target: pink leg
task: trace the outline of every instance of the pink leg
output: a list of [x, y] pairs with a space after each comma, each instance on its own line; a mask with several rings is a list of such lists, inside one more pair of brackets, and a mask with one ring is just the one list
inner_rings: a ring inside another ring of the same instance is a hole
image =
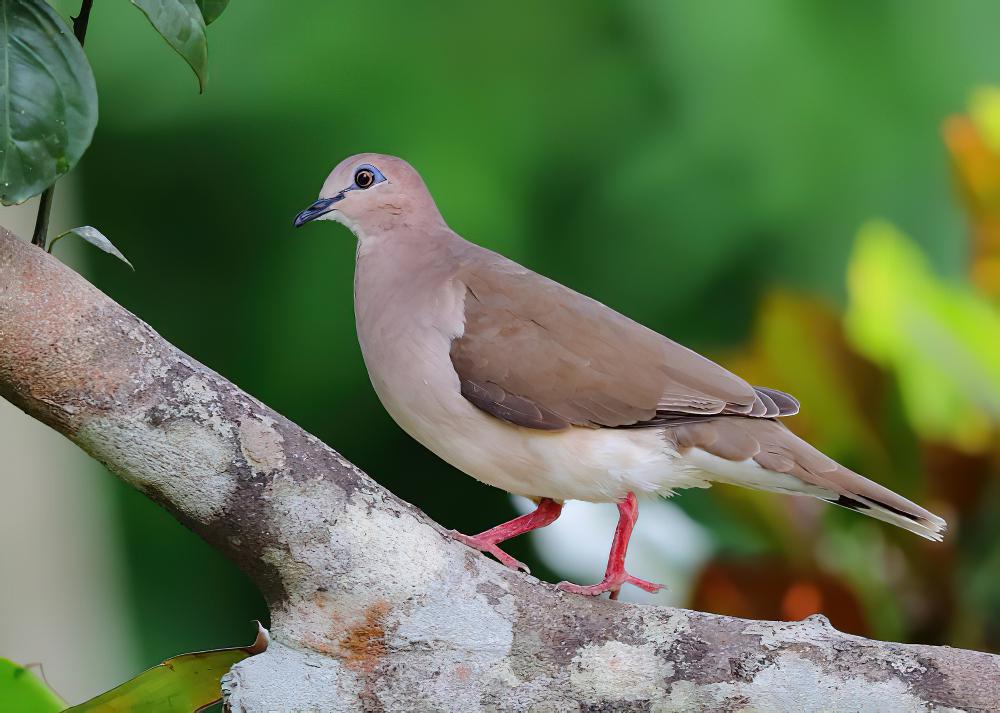
[[618, 506], [620, 515], [613, 541], [604, 579], [600, 584], [585, 586], [562, 581], [557, 588], [568, 592], [591, 596], [595, 596], [609, 590], [611, 599], [617, 599], [622, 585], [626, 583], [632, 584], [650, 592], [656, 592], [664, 586], [633, 577], [625, 571], [625, 558], [629, 541], [638, 515], [637, 502], [634, 494], [630, 492]]
[[521, 569], [529, 573], [528, 567], [501, 550], [497, 545], [511, 538], [548, 525], [555, 521], [559, 516], [563, 506], [550, 498], [542, 498], [535, 511], [521, 516], [474, 536], [465, 535], [453, 530], [446, 532], [449, 536], [469, 546], [492, 555], [503, 564], [512, 569]]

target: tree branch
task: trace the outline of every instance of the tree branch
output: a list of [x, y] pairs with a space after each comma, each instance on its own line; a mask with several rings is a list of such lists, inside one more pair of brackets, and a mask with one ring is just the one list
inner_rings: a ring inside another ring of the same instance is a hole
[[420, 511], [390, 494], [329, 447], [163, 340], [156, 332], [49, 255], [0, 229], [0, 394], [61, 433], [160, 504], [244, 569], [265, 594], [271, 612], [273, 644], [266, 652], [237, 664], [224, 682], [227, 702], [235, 710], [309, 709], [334, 710], [649, 710], [860, 710], [995, 709], [1000, 701], [1000, 657], [950, 648], [877, 642], [837, 632], [821, 615], [794, 623], [750, 621], [677, 609], [631, 605], [570, 595], [510, 570], [449, 539]]

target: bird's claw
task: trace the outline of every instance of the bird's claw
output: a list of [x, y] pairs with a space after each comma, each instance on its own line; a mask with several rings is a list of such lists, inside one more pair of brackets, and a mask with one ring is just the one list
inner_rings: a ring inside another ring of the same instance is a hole
[[557, 585], [558, 590], [585, 596], [597, 596], [609, 591], [612, 599], [616, 599], [621, 588], [625, 584], [631, 584], [651, 593], [655, 593], [665, 586], [646, 581], [623, 572], [618, 575], [606, 576], [602, 583], [591, 585], [580, 585], [564, 581]]
[[454, 530], [445, 531], [449, 537], [480, 551], [491, 555], [504, 565], [513, 570], [521, 570], [530, 575], [530, 570], [526, 564], [512, 557], [499, 548], [498, 544], [495, 541], [477, 536], [471, 536], [460, 533]]

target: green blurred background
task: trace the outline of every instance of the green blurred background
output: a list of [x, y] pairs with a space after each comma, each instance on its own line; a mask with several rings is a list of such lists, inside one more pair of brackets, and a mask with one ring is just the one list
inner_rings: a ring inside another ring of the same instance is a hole
[[[446, 526], [476, 533], [516, 513], [510, 498], [449, 468], [394, 426], [370, 388], [355, 337], [352, 305], [353, 237], [337, 225], [294, 231], [290, 220], [315, 197], [329, 169], [347, 155], [367, 150], [401, 155], [421, 171], [451, 226], [461, 234], [575, 288], [736, 369], [749, 380], [796, 393], [805, 412], [788, 424], [834, 457], [945, 516], [953, 527], [942, 546], [822, 503], [720, 487], [681, 494], [667, 511], [684, 533], [666, 526], [636, 575], [658, 581], [657, 546], [667, 562], [693, 536], [701, 553], [672, 575], [673, 603], [740, 616], [795, 619], [822, 610], [842, 629], [870, 636], [1000, 651], [1000, 496], [997, 461], [1000, 270], [1000, 99], [987, 88], [1000, 83], [1000, 4], [911, 0], [871, 2], [578, 2], [440, 3], [235, 0], [209, 31], [210, 79], [206, 90], [128, 3], [96, 3], [86, 44], [100, 95], [100, 122], [90, 151], [55, 194], [69, 204], [52, 229], [91, 223], [111, 238], [137, 267], [135, 275], [102, 253], [81, 250], [80, 266], [91, 280], [177, 345], [335, 447], [381, 483]], [[91, 464], [58, 476], [106, 494], [102, 522], [115, 548], [116, 619], [129, 654], [118, 669], [129, 675], [179, 652], [250, 642], [250, 618], [267, 619], [263, 601], [241, 573], [156, 507]], [[569, 575], [554, 541], [536, 550], [526, 540], [509, 548], [545, 579]], [[615, 509], [607, 504], [607, 521], [580, 516], [574, 526], [599, 535], [585, 556], [601, 574]], [[74, 607], [74, 577], [61, 578], [55, 606]], [[76, 642], [80, 656], [100, 656], [112, 643]], [[658, 508], [643, 508], [638, 531], [656, 529]], [[68, 541], [80, 535], [60, 519], [46, 525]], [[118, 682], [93, 680], [78, 688], [93, 694]], [[9, 430], [0, 447], [17, 449]]]

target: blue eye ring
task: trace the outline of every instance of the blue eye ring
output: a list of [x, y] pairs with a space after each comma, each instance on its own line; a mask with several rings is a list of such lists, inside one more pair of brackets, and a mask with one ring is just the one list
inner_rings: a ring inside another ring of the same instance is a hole
[[356, 169], [354, 175], [354, 187], [358, 189], [365, 190], [373, 186], [386, 180], [379, 170], [371, 164], [363, 164]]

